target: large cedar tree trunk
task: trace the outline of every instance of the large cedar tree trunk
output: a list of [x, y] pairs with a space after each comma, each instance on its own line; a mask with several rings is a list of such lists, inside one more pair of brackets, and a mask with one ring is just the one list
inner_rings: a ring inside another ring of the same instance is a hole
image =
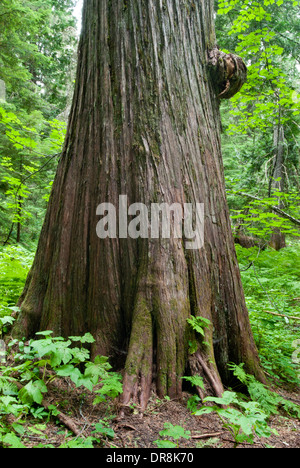
[[[239, 89], [245, 77], [245, 67], [237, 57], [223, 55], [215, 46], [212, 0], [85, 0], [83, 14], [83, 29], [80, 42], [76, 86], [65, 145], [57, 173], [35, 260], [20, 301], [21, 313], [15, 328], [15, 334], [31, 336], [39, 330], [52, 329], [56, 334], [66, 336], [91, 332], [97, 341], [92, 352], [124, 359], [124, 406], [133, 398], [145, 408], [154, 378], [159, 396], [181, 397], [182, 377], [188, 371], [202, 375], [213, 392], [220, 395], [230, 377], [227, 364], [244, 362], [248, 371], [263, 379], [251, 331], [235, 250], [226, 198], [220, 142], [219, 96], [229, 97]], [[205, 208], [205, 245], [201, 249], [187, 250], [183, 239], [98, 239], [96, 232], [97, 219], [96, 212], [99, 203], [108, 202], [118, 208], [120, 195], [127, 195], [129, 205], [139, 201], [149, 207], [153, 203], [203, 203]], [[208, 318], [212, 324], [206, 331], [205, 344], [199, 340], [198, 351], [189, 357], [189, 342], [193, 337], [187, 320], [191, 315]]]

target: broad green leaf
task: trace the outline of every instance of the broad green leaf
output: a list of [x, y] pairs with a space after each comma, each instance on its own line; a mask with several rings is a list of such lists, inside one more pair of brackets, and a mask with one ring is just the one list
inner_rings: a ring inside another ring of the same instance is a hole
[[47, 393], [48, 390], [44, 382], [40, 381], [30, 381], [24, 388], [20, 390], [19, 395], [20, 398], [23, 403], [27, 403], [31, 404], [33, 402], [38, 403], [36, 404], [41, 404], [43, 400], [43, 393]]
[[18, 437], [13, 433], [8, 433], [10, 434], [6, 434], [2, 439], [3, 443], [4, 443], [11, 446], [11, 448], [15, 448], [22, 449], [26, 448], [26, 447], [21, 441], [19, 437]]

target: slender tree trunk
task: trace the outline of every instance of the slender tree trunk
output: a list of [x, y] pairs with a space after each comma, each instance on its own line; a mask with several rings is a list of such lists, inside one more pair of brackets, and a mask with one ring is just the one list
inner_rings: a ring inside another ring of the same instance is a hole
[[[274, 143], [275, 161], [271, 180], [270, 181], [270, 197], [273, 191], [284, 193], [284, 140], [285, 136], [283, 124], [279, 123], [274, 130]], [[285, 235], [281, 232], [279, 228], [275, 228], [271, 238], [270, 244], [274, 249], [278, 251], [286, 247], [286, 240]], [[282, 201], [279, 196], [278, 201], [278, 206], [280, 209], [284, 208]]]
[[4, 246], [7, 245], [13, 232], [14, 227], [14, 223], [12, 223], [10, 230], [4, 242], [3, 243]]
[[[229, 381], [228, 362], [245, 363], [248, 371], [263, 379], [248, 317], [227, 207], [220, 142], [219, 94], [229, 98], [231, 88], [238, 89], [245, 78], [245, 67], [239, 59], [218, 55], [213, 24], [213, 1], [145, 0], [86, 0], [84, 4], [83, 29], [80, 43], [76, 87], [65, 146], [55, 181], [36, 257], [20, 302], [22, 311], [15, 329], [16, 333], [29, 336], [41, 329], [52, 329], [59, 335], [78, 334], [90, 331], [97, 340], [93, 351], [116, 359], [126, 353], [123, 402], [126, 406], [132, 398], [145, 409], [154, 378], [159, 396], [181, 397], [182, 377], [187, 371], [202, 374], [216, 395], [223, 392], [222, 382]], [[205, 208], [205, 242], [202, 249], [188, 250], [183, 239], [154, 239], [108, 238], [100, 241], [96, 233], [96, 210], [100, 203], [109, 202], [119, 209], [119, 195], [128, 196], [128, 205], [138, 202], [150, 207], [152, 203], [203, 203]], [[212, 325], [206, 332], [205, 345], [198, 340], [198, 351], [189, 357], [189, 342], [193, 335], [187, 323], [190, 315], [208, 318]]]
[[17, 233], [16, 242], [19, 243], [20, 243], [21, 239], [21, 227], [22, 207], [22, 197], [20, 196], [18, 196], [18, 204], [17, 213], [18, 217], [17, 228]]

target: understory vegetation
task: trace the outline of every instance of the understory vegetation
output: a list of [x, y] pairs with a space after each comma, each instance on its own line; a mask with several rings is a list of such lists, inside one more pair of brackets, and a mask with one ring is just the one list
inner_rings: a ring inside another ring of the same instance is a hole
[[[91, 362], [89, 348], [95, 340], [89, 333], [82, 337], [53, 337], [51, 330], [37, 334], [36, 338], [27, 342], [8, 339], [2, 349], [0, 371], [0, 438], [2, 446], [13, 448], [40, 447], [57, 448], [75, 448], [114, 447], [115, 432], [111, 423], [117, 417], [118, 397], [122, 392], [122, 376], [112, 370], [107, 357], [98, 357]], [[190, 396], [187, 402], [187, 409], [197, 416], [213, 413], [220, 419], [224, 428], [230, 431], [235, 446], [246, 442], [250, 444], [254, 442], [254, 436], [267, 438], [275, 432], [268, 424], [270, 416], [279, 413], [291, 418], [300, 418], [300, 405], [281, 396], [282, 388], [298, 391], [300, 369], [297, 348], [299, 351], [300, 301], [300, 248], [299, 242], [295, 241], [280, 253], [270, 249], [260, 252], [258, 248], [247, 249], [237, 246], [242, 273], [244, 285], [251, 321], [262, 364], [271, 385], [272, 391], [245, 373], [242, 366], [231, 365], [231, 370], [242, 385], [227, 389], [222, 399], [208, 398], [202, 402], [196, 394]], [[0, 299], [0, 317], [1, 333], [7, 337], [17, 311], [16, 302], [20, 294], [33, 259], [34, 251], [20, 246], [7, 246], [0, 249]], [[74, 422], [74, 414], [64, 413], [68, 396], [79, 391], [82, 406], [88, 394], [95, 406], [105, 406], [104, 417], [93, 423], [85, 422], [90, 435], [81, 433]], [[184, 439], [188, 443], [192, 435], [180, 425], [166, 424], [161, 430], [159, 439], [153, 441], [154, 446], [161, 448], [177, 448]], [[48, 441], [47, 428], [51, 421], [55, 423], [62, 443]], [[194, 388], [202, 385], [201, 379], [185, 377]], [[248, 397], [244, 391], [245, 386], [248, 390]], [[134, 404], [130, 410], [135, 411]]]
[[[75, 2], [68, 0], [40, 0], [36, 1], [2, 0], [0, 4], [0, 320], [0, 446], [6, 448], [111, 448], [120, 446], [113, 424], [118, 414], [118, 399], [122, 392], [122, 375], [111, 368], [108, 357], [102, 355], [91, 361], [90, 351], [95, 338], [88, 333], [80, 337], [54, 337], [51, 330], [45, 330], [29, 341], [12, 339], [10, 333], [18, 308], [17, 304], [33, 261], [44, 216], [66, 132], [66, 123], [73, 86], [77, 39], [73, 10]], [[218, 42], [220, 49], [240, 55], [248, 66], [248, 82], [234, 98], [221, 104], [222, 140], [227, 193], [237, 254], [252, 328], [261, 363], [269, 383], [267, 388], [245, 372], [243, 365], [229, 364], [233, 376], [231, 388], [227, 388], [222, 398], [209, 397], [201, 401], [195, 389], [202, 386], [201, 379], [184, 378], [189, 390], [186, 408], [196, 419], [212, 414], [218, 419], [221, 429], [228, 431], [234, 447], [252, 444], [258, 439], [265, 440], [278, 434], [271, 426], [271, 418], [276, 414], [295, 421], [300, 419], [300, 400], [288, 397], [299, 393], [300, 377], [300, 235], [299, 152], [300, 118], [299, 41], [300, 21], [298, 1], [264, 0], [250, 2], [246, 0], [216, 0]], [[177, 448], [192, 441], [192, 433], [188, 428], [166, 421], [150, 444], [158, 448]], [[150, 417], [169, 401], [156, 399], [147, 410]], [[88, 419], [84, 410], [87, 404], [98, 410], [101, 417]], [[222, 446], [217, 436], [212, 436], [211, 446]], [[191, 324], [200, 334], [206, 323]], [[134, 414], [139, 411], [133, 404], [129, 409]], [[206, 447], [206, 442], [198, 442], [198, 448]], [[9, 14], [13, 4], [14, 15]]]

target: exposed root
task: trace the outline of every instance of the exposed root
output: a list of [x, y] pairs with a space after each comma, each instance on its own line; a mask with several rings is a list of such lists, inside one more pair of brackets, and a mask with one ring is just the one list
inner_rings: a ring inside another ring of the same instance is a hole
[[150, 396], [151, 391], [152, 375], [147, 378], [141, 375], [137, 377], [125, 374], [123, 390], [123, 395], [121, 403], [121, 409], [120, 416], [121, 418], [125, 416], [126, 409], [131, 409], [134, 404], [138, 409], [141, 415], [145, 412]]
[[141, 414], [145, 411], [150, 396], [152, 380], [153, 358], [153, 334], [152, 317], [146, 300], [141, 293], [137, 301], [133, 317], [131, 337], [125, 371], [122, 401], [121, 400], [122, 407], [121, 416], [124, 416], [125, 409], [131, 402], [139, 407]]
[[[199, 351], [189, 358], [189, 362], [192, 375], [199, 375], [203, 376], [208, 383], [214, 395], [221, 398], [224, 392], [224, 388], [221, 379], [217, 370], [213, 364], [209, 363], [204, 359]], [[205, 392], [201, 387], [197, 387], [197, 392], [202, 401], [205, 397]]]
[[221, 379], [216, 369], [214, 369], [213, 365], [206, 363], [204, 359], [201, 355], [199, 351], [196, 354], [196, 359], [197, 359], [205, 374], [211, 385], [214, 392], [217, 397], [222, 397], [224, 390], [223, 383], [222, 385]]

